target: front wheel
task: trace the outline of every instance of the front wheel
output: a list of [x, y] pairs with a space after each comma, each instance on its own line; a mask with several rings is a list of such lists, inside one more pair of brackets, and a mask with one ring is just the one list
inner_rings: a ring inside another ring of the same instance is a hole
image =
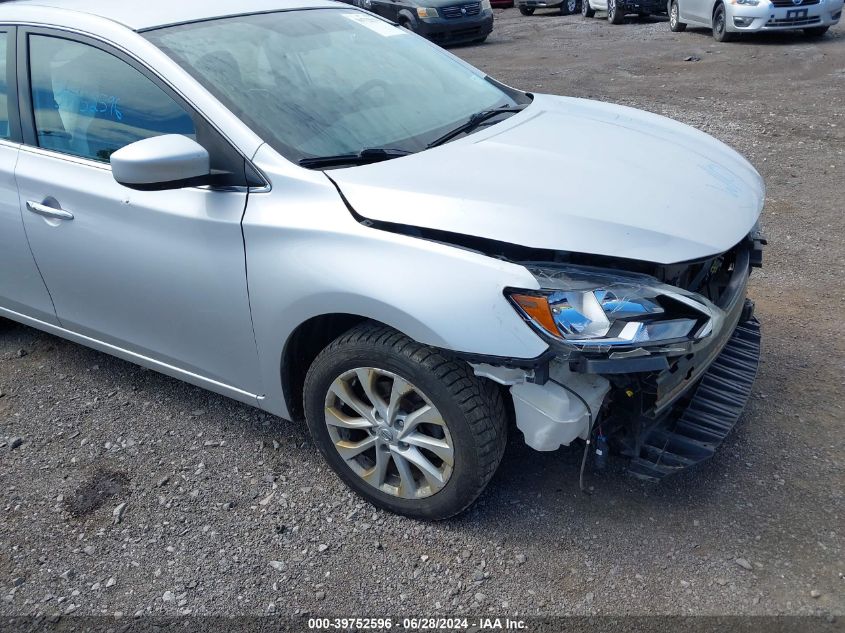
[[561, 15], [570, 15], [575, 14], [578, 10], [578, 0], [563, 0], [560, 7], [560, 11]]
[[439, 520], [457, 514], [473, 503], [493, 476], [505, 449], [507, 425], [504, 403], [497, 385], [475, 376], [466, 363], [450, 360], [434, 349], [417, 343], [386, 326], [364, 324], [339, 337], [318, 355], [307, 373], [304, 390], [306, 420], [314, 442], [333, 470], [355, 492], [378, 507], [418, 519]]
[[582, 16], [586, 18], [591, 18], [595, 16], [595, 10], [591, 8], [589, 0], [582, 0]]
[[679, 6], [677, 0], [673, 0], [669, 12], [669, 24], [671, 32], [683, 32], [686, 28], [688, 24], [680, 22], [679, 13]]
[[524, 6], [520, 6], [519, 9], [520, 13], [524, 16], [531, 16], [535, 13], [535, 8], [531, 7]]
[[608, 0], [608, 14], [607, 16], [608, 20], [611, 24], [618, 25], [623, 23], [625, 14], [623, 10], [618, 5], [616, 0]]
[[825, 35], [829, 28], [829, 26], [821, 26], [817, 27], [812, 27], [804, 29], [804, 32], [806, 36], [813, 38], [821, 37]]
[[725, 8], [723, 4], [719, 4], [714, 13], [712, 30], [714, 39], [719, 42], [727, 42], [733, 40], [733, 34], [727, 31], [727, 20]]

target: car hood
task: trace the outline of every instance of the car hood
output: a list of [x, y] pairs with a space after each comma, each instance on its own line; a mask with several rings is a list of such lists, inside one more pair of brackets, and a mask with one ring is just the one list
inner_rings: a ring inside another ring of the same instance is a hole
[[625, 107], [582, 99], [537, 95], [529, 107], [499, 123], [439, 147], [389, 161], [327, 172], [356, 213], [368, 219], [469, 235], [534, 248], [604, 255], [663, 263], [672, 263], [712, 256], [732, 248], [754, 227], [763, 206], [765, 190], [762, 178], [748, 162], [728, 146], [691, 127], [657, 115]]

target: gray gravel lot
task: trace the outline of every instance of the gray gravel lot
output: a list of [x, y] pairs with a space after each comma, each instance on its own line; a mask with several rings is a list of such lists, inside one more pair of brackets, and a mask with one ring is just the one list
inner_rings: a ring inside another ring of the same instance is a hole
[[[513, 436], [504, 463], [479, 504], [458, 519], [425, 525], [374, 510], [347, 491], [323, 464], [301, 423], [288, 422], [77, 345], [13, 324], [0, 335], [0, 614], [314, 614], [383, 616], [389, 614], [814, 614], [845, 615], [843, 427], [845, 268], [845, 28], [838, 26], [819, 42], [796, 35], [760, 37], [733, 44], [717, 44], [704, 30], [672, 34], [663, 20], [622, 24], [549, 14], [523, 18], [513, 8], [499, 13], [495, 31], [486, 44], [453, 51], [502, 80], [525, 89], [614, 101], [674, 117], [713, 134], [746, 154], [768, 182], [766, 268], [754, 275], [751, 292], [764, 325], [764, 360], [747, 413], [718, 456], [706, 466], [654, 487], [635, 482], [616, 469], [587, 477], [594, 494], [586, 497], [577, 490], [578, 451], [535, 454]], [[659, 188], [664, 175], [645, 171], [642, 187]], [[577, 174], [560, 174], [560, 185], [577, 186]]]

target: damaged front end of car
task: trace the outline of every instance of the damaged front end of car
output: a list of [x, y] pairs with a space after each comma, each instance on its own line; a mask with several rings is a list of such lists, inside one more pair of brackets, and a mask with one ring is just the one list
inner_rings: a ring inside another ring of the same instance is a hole
[[512, 396], [516, 421], [528, 445], [540, 451], [552, 451], [579, 438], [590, 442], [600, 437], [599, 448], [607, 442], [613, 452], [629, 458], [629, 471], [637, 477], [654, 481], [709, 458], [737, 422], [749, 396], [760, 359], [760, 330], [752, 302], [745, 297], [751, 268], [761, 266], [764, 240], [757, 228], [729, 251], [702, 260], [668, 265], [574, 255], [556, 256], [550, 261], [520, 261], [537, 279], [539, 290], [508, 288], [505, 294], [524, 320], [549, 343], [549, 351], [531, 364], [469, 358], [475, 373], [507, 386]]

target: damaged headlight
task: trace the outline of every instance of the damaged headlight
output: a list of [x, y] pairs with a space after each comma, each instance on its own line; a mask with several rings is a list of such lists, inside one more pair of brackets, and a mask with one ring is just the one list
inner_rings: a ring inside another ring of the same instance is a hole
[[532, 326], [555, 339], [587, 351], [601, 351], [630, 347], [643, 347], [695, 341], [708, 336], [721, 321], [722, 311], [704, 297], [663, 283], [653, 277], [577, 266], [526, 266], [537, 280], [541, 291], [507, 289], [506, 294], [517, 310]]

